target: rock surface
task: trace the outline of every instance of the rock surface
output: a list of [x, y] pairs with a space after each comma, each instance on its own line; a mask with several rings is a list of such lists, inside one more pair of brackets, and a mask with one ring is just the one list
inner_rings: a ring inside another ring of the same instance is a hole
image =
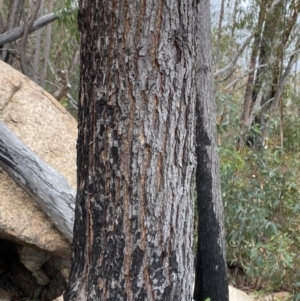
[[[32, 198], [11, 179], [4, 170], [0, 169], [0, 256], [3, 263], [0, 267], [0, 297], [9, 300], [9, 295], [5, 290], [5, 283], [13, 282], [26, 296], [37, 297], [41, 300], [48, 301], [52, 300], [61, 294], [65, 287], [70, 263], [71, 248], [70, 244], [59, 231], [55, 228], [46, 215], [40, 209]], [[62, 174], [74, 189], [76, 189], [76, 156], [77, 122], [61, 105], [60, 103], [44, 90], [12, 67], [0, 61], [1, 76], [0, 81], [0, 119], [30, 148], [49, 165]]]
[[32, 275], [36, 280], [37, 283], [41, 286], [45, 286], [49, 284], [50, 280], [48, 276], [47, 276], [42, 268], [42, 265], [46, 263], [51, 257], [50, 255], [44, 252], [40, 252], [29, 247], [19, 245], [17, 250], [18, 250], [19, 259], [22, 264], [26, 267], [28, 271], [30, 271]]
[[4, 290], [1, 288], [0, 289], [0, 301], [11, 301], [12, 299], [9, 293], [8, 293]]
[[252, 301], [256, 300], [252, 297], [248, 295], [244, 292], [238, 289], [231, 286], [229, 286], [229, 300], [232, 301]]
[[[29, 147], [48, 164], [64, 175], [73, 188], [76, 189], [76, 156], [77, 122], [51, 95], [12, 67], [0, 61], [1, 76], [0, 81], [0, 119]], [[14, 183], [4, 171], [0, 169], [0, 238], [10, 240], [22, 245], [26, 245], [57, 256], [70, 257], [70, 245], [60, 232], [55, 228], [44, 213], [37, 206], [32, 198], [25, 193], [19, 186]]]

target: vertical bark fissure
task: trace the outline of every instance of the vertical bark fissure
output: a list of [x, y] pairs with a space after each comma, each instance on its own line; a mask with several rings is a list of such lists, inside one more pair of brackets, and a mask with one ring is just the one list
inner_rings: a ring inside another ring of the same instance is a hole
[[154, 64], [154, 65], [158, 70], [159, 66], [157, 62], [156, 53], [159, 43], [160, 39], [160, 35], [162, 20], [163, 2], [163, 0], [158, 0], [158, 10], [155, 25], [155, 32], [153, 32], [152, 39], [153, 46], [150, 52], [152, 55], [152, 60]]
[[[139, 284], [139, 277], [144, 277], [143, 286], [146, 286], [145, 290], [148, 290], [149, 285], [147, 269], [143, 268], [143, 262], [145, 262], [145, 252], [146, 244], [145, 239], [146, 231], [144, 223], [145, 208], [144, 191], [144, 174], [146, 170], [149, 153], [149, 149], [146, 147], [144, 151], [145, 156], [144, 161], [139, 166], [136, 162], [136, 156], [139, 156], [139, 144], [143, 145], [144, 135], [142, 127], [137, 130], [136, 128], [140, 123], [140, 108], [145, 105], [145, 97], [144, 93], [137, 90], [135, 81], [140, 75], [138, 64], [139, 60], [138, 52], [133, 49], [131, 56], [134, 58], [132, 66], [132, 74], [135, 74], [135, 78], [129, 78], [130, 91], [132, 100], [134, 100], [134, 109], [130, 117], [131, 125], [132, 124], [130, 142], [131, 140], [130, 151], [130, 164], [128, 168], [130, 171], [130, 183], [128, 215], [130, 226], [128, 230], [130, 235], [130, 245], [128, 245], [128, 256], [130, 257], [130, 261], [128, 261], [128, 279], [127, 286], [130, 288], [132, 297], [142, 293]], [[143, 22], [146, 10], [146, 2], [142, 1], [138, 7], [138, 12], [133, 19], [132, 25], [129, 29], [129, 35], [132, 35], [136, 37], [134, 43], [135, 47], [140, 44], [142, 36]], [[134, 234], [138, 233], [142, 237], [138, 238]], [[131, 6], [131, 13], [136, 7]], [[136, 180], [138, 180], [141, 185], [136, 185]], [[136, 212], [141, 212], [139, 217]], [[126, 44], [129, 50], [130, 45]], [[139, 180], [137, 174], [141, 176]]]
[[[147, 255], [147, 229], [146, 222], [147, 206], [146, 202], [147, 194], [146, 196], [145, 186], [147, 178], [147, 169], [149, 168], [150, 164], [151, 150], [149, 146], [145, 146], [145, 151], [144, 166], [140, 182], [141, 191], [140, 193], [141, 197], [140, 201], [141, 211], [141, 215], [140, 220], [142, 232], [140, 246], [141, 250], [145, 253], [142, 266], [144, 279], [145, 279], [145, 289], [149, 297], [149, 301], [155, 300], [153, 294], [153, 290], [151, 281], [149, 273], [148, 266], [149, 259]], [[144, 134], [141, 143], [143, 144], [145, 143], [144, 138]]]
[[128, 135], [128, 141], [125, 141], [124, 146], [125, 150], [124, 157], [127, 162], [124, 162], [124, 171], [126, 171], [126, 191], [124, 199], [125, 225], [125, 234], [126, 238], [125, 251], [125, 270], [127, 298], [131, 301], [133, 298], [131, 279], [130, 270], [132, 259], [131, 255], [132, 249], [132, 237], [130, 229], [131, 228], [130, 215], [130, 210], [131, 182], [131, 175], [127, 172], [130, 171], [130, 168], [132, 146], [131, 143], [132, 139], [134, 124], [134, 115], [136, 107], [136, 103], [135, 98], [132, 91], [132, 84], [129, 80], [129, 98], [132, 105], [130, 109]]
[[[124, 22], [124, 32], [122, 36], [121, 37], [122, 43], [122, 47], [124, 51], [126, 50], [125, 45], [126, 47], [126, 42], [128, 34], [128, 33], [130, 26], [130, 16], [128, 16], [128, 13], [129, 5], [127, 1], [128, 0], [124, 0], [124, 17], [125, 15]], [[124, 53], [123, 54], [124, 56]]]
[[92, 264], [93, 240], [94, 240], [93, 225], [93, 212], [92, 210], [93, 206], [92, 202], [94, 202], [94, 195], [95, 191], [94, 187], [95, 173], [95, 158], [96, 154], [95, 149], [96, 138], [95, 135], [96, 129], [96, 125], [95, 121], [96, 119], [95, 112], [96, 114], [95, 105], [95, 100], [92, 98], [93, 96], [94, 85], [92, 85], [89, 102], [89, 107], [90, 124], [87, 129], [90, 131], [89, 140], [89, 156], [88, 177], [87, 198], [86, 202], [87, 218], [87, 238], [88, 236], [87, 252], [86, 277], [88, 278]]
[[136, 33], [137, 39], [137, 46], [139, 42], [140, 42], [142, 33], [143, 25], [146, 9], [146, 0], [142, 0], [140, 4], [141, 8], [140, 7], [140, 11], [138, 15], [138, 17], [139, 15], [136, 29], [137, 35]]

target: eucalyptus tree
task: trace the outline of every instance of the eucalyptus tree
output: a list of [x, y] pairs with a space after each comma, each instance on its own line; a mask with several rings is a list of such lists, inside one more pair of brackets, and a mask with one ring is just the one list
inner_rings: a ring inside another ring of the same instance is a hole
[[[265, 281], [278, 290], [278, 282], [283, 287], [294, 287], [296, 292], [296, 277], [283, 275], [293, 275], [298, 270], [296, 257], [285, 256], [284, 258], [293, 258], [289, 269], [280, 263], [280, 259], [273, 258], [281, 268], [274, 272], [273, 266], [263, 250], [270, 249], [271, 240], [274, 248], [268, 255], [274, 252], [292, 227], [287, 223], [294, 222], [292, 210], [279, 210], [279, 206], [297, 208], [298, 198], [290, 191], [286, 192], [287, 183], [298, 182], [293, 179], [299, 157], [294, 151], [298, 141], [297, 118], [298, 103], [297, 90], [290, 84], [294, 75], [294, 84], [299, 83], [299, 70], [295, 67], [299, 50], [299, 18], [300, 0], [269, 0], [231, 1], [225, 0], [224, 13], [220, 13], [221, 29], [215, 25], [215, 72], [219, 109], [218, 123], [220, 129], [219, 136], [220, 152], [223, 160], [222, 173], [223, 192], [226, 209], [226, 218], [228, 250], [228, 261], [235, 270], [233, 275], [237, 281], [241, 281], [241, 270], [245, 277], [243, 281], [256, 282], [257, 288]], [[253, 248], [259, 250], [262, 235], [267, 246], [253, 255]], [[270, 222], [274, 228], [267, 232]], [[223, 4], [220, 2], [220, 12]], [[295, 243], [295, 249], [300, 247]]]
[[[220, 39], [227, 39], [228, 32], [232, 32], [231, 41], [235, 41], [238, 46], [233, 53], [231, 62], [215, 71], [215, 77], [219, 83], [217, 87], [233, 94], [240, 90], [244, 92], [242, 108], [240, 115], [240, 126], [237, 148], [242, 149], [245, 143], [252, 147], [261, 147], [267, 134], [269, 117], [280, 110], [282, 117], [282, 96], [284, 87], [295, 63], [296, 63], [300, 44], [299, 37], [299, 17], [300, 1], [296, 0], [280, 1], [276, 0], [260, 1], [249, 1], [245, 3], [238, 1], [231, 7], [228, 0], [225, 4], [227, 10], [224, 18], [221, 12], [219, 21], [221, 25], [221, 18], [227, 20], [222, 28], [219, 25], [216, 51], [216, 61], [220, 56]], [[228, 21], [229, 16], [235, 23]], [[222, 1], [221, 11], [225, 5]]]
[[298, 37], [299, 27], [297, 24], [300, 6], [300, 1], [268, 1], [262, 1], [260, 5], [260, 12], [256, 37], [253, 47], [250, 64], [250, 68], [256, 70], [251, 72], [248, 77], [245, 95], [244, 106], [241, 121], [242, 127], [247, 128], [257, 125], [262, 135], [260, 139], [254, 131], [249, 135], [246, 130], [246, 137], [242, 137], [245, 133], [242, 132], [241, 143], [245, 138], [249, 145], [259, 147], [263, 142], [261, 139], [265, 138], [269, 116], [278, 108], [282, 110], [280, 105], [284, 86], [289, 75], [296, 60], [296, 53], [299, 49], [300, 41]]
[[73, 245], [73, 259], [69, 282], [64, 298], [69, 301], [94, 300], [191, 300], [194, 285], [193, 226], [194, 173], [196, 165], [195, 148], [195, 110], [196, 98], [200, 115], [197, 123], [198, 139], [197, 158], [201, 157], [197, 182], [201, 214], [209, 214], [208, 222], [216, 225], [199, 224], [202, 233], [200, 243], [206, 246], [198, 252], [216, 252], [198, 259], [196, 301], [210, 296], [215, 301], [228, 300], [228, 295], [222, 225], [222, 215], [215, 135], [212, 76], [210, 50], [209, 1], [184, 0], [176, 2], [171, 0], [157, 1], [103, 1], [81, 0], [79, 6], [79, 28], [81, 36], [79, 102], [79, 135], [77, 149], [78, 184], [76, 202]]

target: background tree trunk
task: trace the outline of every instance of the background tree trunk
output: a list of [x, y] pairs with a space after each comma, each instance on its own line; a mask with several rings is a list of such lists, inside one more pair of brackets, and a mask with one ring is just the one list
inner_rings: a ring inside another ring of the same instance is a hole
[[[50, 22], [46, 27], [45, 40], [43, 53], [42, 66], [40, 74], [40, 84], [44, 89], [46, 79], [48, 62], [49, 58], [51, 43], [52, 24]], [[53, 11], [54, 0], [48, 0], [47, 12], [50, 13]]]
[[[33, 79], [38, 85], [40, 81], [39, 74], [39, 66], [41, 47], [42, 47], [41, 43], [43, 28], [40, 28], [37, 32], [34, 51], [33, 68]], [[45, 0], [41, 0], [39, 11], [38, 17], [39, 15], [39, 17], [43, 15], [45, 10]]]
[[29, 69], [28, 64], [26, 58], [26, 51], [28, 38], [31, 29], [38, 13], [40, 6], [41, 0], [37, 0], [31, 4], [27, 19], [25, 23], [23, 35], [20, 44], [20, 49], [19, 47], [20, 55], [20, 61], [23, 74], [24, 74], [29, 77]]
[[253, 94], [255, 75], [256, 70], [255, 69], [257, 62], [257, 56], [259, 52], [259, 49], [261, 41], [261, 35], [263, 24], [265, 19], [267, 2], [262, 1], [260, 5], [260, 9], [257, 26], [254, 38], [250, 60], [249, 68], [250, 72], [249, 72], [245, 91], [244, 102], [241, 118], [240, 132], [237, 147], [237, 149], [243, 149], [246, 139], [245, 135], [248, 131], [251, 125], [249, 122], [251, 115], [251, 110], [254, 104]]
[[79, 26], [81, 33], [81, 71], [79, 105], [78, 174], [78, 188], [76, 202], [73, 248], [73, 260], [68, 288], [65, 294], [65, 300], [119, 300], [168, 300], [176, 301], [191, 300], [194, 279], [192, 246], [194, 177], [195, 159], [193, 154], [195, 93], [194, 66], [196, 55], [194, 48], [195, 18], [194, 0], [177, 1], [103, 1], [81, 0], [79, 12]]
[[197, 24], [196, 36], [197, 50], [199, 58], [197, 65], [196, 79], [197, 85], [196, 116], [196, 148], [197, 162], [196, 181], [198, 213], [198, 240], [196, 264], [196, 277], [194, 299], [198, 301], [204, 301], [207, 297], [214, 301], [229, 301], [228, 293], [227, 270], [225, 247], [225, 238], [223, 208], [220, 181], [218, 156], [216, 130], [216, 111], [214, 95], [212, 59], [211, 48], [210, 7], [210, 0], [203, 0], [198, 3], [196, 24]]
[[[20, 18], [21, 13], [23, 9], [24, 4], [24, 0], [12, 0], [14, 1], [10, 1], [9, 12], [5, 29], [7, 31], [11, 30], [17, 23]], [[8, 50], [10, 46], [10, 44], [7, 44], [3, 45], [3, 50], [1, 56], [1, 58], [2, 60], [7, 62], [9, 57], [8, 52]]]
[[215, 66], [215, 70], [218, 71], [219, 67], [220, 55], [221, 55], [220, 51], [220, 47], [222, 32], [222, 24], [224, 16], [224, 10], [225, 0], [221, 0], [221, 2], [220, 7], [221, 5], [220, 12], [218, 26], [218, 31], [216, 47], [216, 51]]

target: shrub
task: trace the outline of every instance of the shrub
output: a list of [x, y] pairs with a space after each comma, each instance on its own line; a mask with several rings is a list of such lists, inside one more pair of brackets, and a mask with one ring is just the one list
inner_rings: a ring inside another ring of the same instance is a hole
[[300, 272], [299, 254], [300, 242], [298, 219], [300, 207], [299, 202], [299, 191], [297, 177], [297, 168], [298, 164], [278, 147], [274, 146], [258, 152], [248, 149], [239, 152], [231, 148], [220, 148], [222, 189], [225, 211], [225, 223], [227, 234], [227, 253], [229, 264], [238, 268], [242, 268], [245, 273], [247, 280], [253, 284], [263, 282], [271, 289], [278, 289], [283, 287], [297, 290], [299, 284]]

